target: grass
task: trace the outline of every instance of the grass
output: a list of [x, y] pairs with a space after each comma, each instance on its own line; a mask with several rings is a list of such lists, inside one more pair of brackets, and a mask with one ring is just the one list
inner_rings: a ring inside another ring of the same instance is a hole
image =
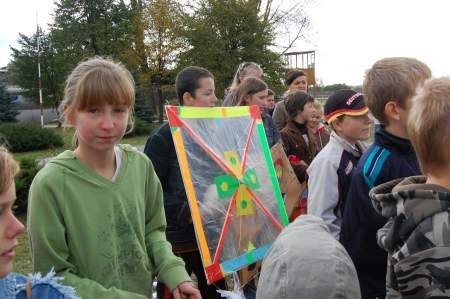
[[[26, 232], [18, 237], [19, 245], [15, 250], [16, 256], [14, 264], [14, 271], [18, 273], [27, 274], [32, 272], [32, 268], [31, 255], [30, 249], [28, 241], [27, 233]], [[26, 226], [26, 215], [17, 216], [21, 222]]]

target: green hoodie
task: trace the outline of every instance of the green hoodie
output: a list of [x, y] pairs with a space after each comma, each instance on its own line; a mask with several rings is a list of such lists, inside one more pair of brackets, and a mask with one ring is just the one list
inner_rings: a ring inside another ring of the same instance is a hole
[[65, 151], [49, 162], [36, 176], [31, 186], [29, 200], [28, 227], [32, 253], [34, 270], [47, 273], [53, 266], [58, 275], [64, 276], [64, 283], [73, 286], [82, 298], [140, 298], [151, 297], [152, 282], [155, 275], [172, 290], [179, 284], [190, 279], [185, 270], [183, 261], [172, 254], [170, 245], [166, 240], [165, 233], [166, 223], [164, 213], [160, 183], [147, 157], [129, 146], [120, 145], [123, 153], [122, 163], [115, 182], [106, 179], [93, 171], [76, 158], [72, 151]]

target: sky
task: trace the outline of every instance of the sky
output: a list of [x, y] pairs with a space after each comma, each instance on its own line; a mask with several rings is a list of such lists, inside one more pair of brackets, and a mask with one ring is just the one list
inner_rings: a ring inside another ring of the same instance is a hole
[[[429, 65], [434, 76], [450, 75], [450, 40], [447, 36], [447, 32], [450, 28], [450, 0], [376, 0], [314, 0], [305, 8], [311, 19], [311, 27], [307, 33], [307, 41], [298, 42], [293, 50], [303, 51], [315, 49], [316, 80], [326, 85], [337, 83], [345, 83], [349, 85], [362, 85], [364, 73], [375, 61], [384, 57], [401, 56], [414, 57]], [[9, 45], [17, 47], [17, 40], [19, 32], [29, 35], [36, 31], [36, 13], [41, 27], [52, 21], [53, 0], [0, 0], [0, 67], [5, 65], [11, 60]], [[300, 0], [284, 0], [283, 4], [288, 6]], [[289, 36], [279, 36], [280, 43], [286, 43]]]

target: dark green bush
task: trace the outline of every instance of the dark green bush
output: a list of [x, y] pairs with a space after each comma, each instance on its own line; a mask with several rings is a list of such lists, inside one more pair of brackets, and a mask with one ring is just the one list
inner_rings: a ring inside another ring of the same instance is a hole
[[16, 192], [17, 198], [15, 204], [15, 208], [18, 214], [26, 214], [27, 210], [28, 196], [29, 189], [33, 179], [37, 173], [39, 169], [38, 165], [34, 159], [25, 158], [20, 161], [20, 165], [21, 169], [19, 174], [16, 180]]
[[13, 152], [21, 152], [38, 150], [61, 146], [63, 145], [63, 138], [53, 130], [30, 124], [20, 124], [6, 124], [0, 125], [0, 136], [3, 140], [2, 141], [7, 144], [9, 149]]
[[134, 127], [133, 131], [130, 132], [125, 135], [126, 137], [137, 136], [145, 136], [150, 134], [154, 129], [160, 125], [161, 124], [155, 123], [150, 123], [141, 119], [136, 117], [134, 121]]

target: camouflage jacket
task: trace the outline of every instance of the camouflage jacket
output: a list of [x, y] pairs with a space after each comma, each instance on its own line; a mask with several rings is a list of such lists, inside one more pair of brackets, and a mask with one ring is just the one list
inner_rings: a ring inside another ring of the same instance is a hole
[[372, 189], [369, 195], [377, 212], [390, 220], [377, 234], [378, 244], [388, 251], [387, 298], [450, 298], [450, 190], [437, 185], [425, 184], [426, 178], [422, 176], [417, 176], [388, 182]]

